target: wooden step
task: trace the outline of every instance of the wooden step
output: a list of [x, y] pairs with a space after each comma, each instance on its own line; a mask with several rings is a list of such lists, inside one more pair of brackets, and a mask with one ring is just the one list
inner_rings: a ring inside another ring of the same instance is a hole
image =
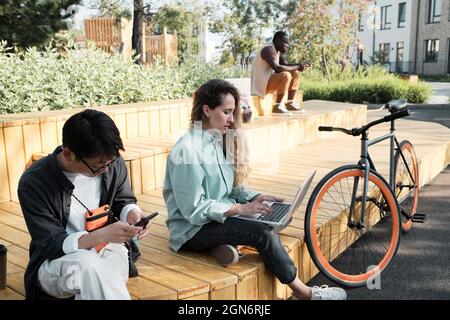
[[[72, 115], [83, 110], [82, 108], [70, 109], [40, 112], [0, 115], [0, 181], [0, 201], [17, 200], [17, 185], [21, 175], [41, 153], [47, 154], [52, 152], [55, 147], [62, 144], [62, 128], [66, 120]], [[108, 114], [115, 122], [121, 133], [122, 139], [186, 130], [189, 124], [189, 115], [192, 104], [191, 99], [184, 99], [161, 102], [150, 102], [121, 105], [116, 105], [94, 108]], [[139, 155], [128, 153], [130, 160], [139, 157]]]
[[[155, 189], [137, 195], [138, 204], [146, 213], [157, 211], [161, 213], [152, 222], [149, 236], [141, 241], [142, 256], [138, 263], [140, 275], [137, 279], [130, 279], [129, 288], [134, 299], [286, 299], [292, 293], [268, 272], [257, 253], [251, 248], [240, 248], [247, 255], [236, 265], [225, 268], [219, 265], [207, 254], [188, 252], [175, 253], [168, 246], [168, 232], [165, 222], [167, 215], [161, 188], [157, 188], [155, 183]], [[285, 197], [287, 201], [291, 200], [298, 187], [313, 169], [318, 170], [312, 186], [290, 225], [279, 234], [285, 248], [298, 267], [299, 277], [306, 282], [319, 272], [311, 260], [304, 239], [304, 215], [307, 202], [313, 189], [324, 175], [335, 168], [345, 164], [357, 162], [360, 151], [359, 140], [342, 134], [332, 135], [328, 137], [318, 137], [313, 144], [303, 144], [266, 156], [264, 161], [252, 165], [249, 184], [251, 188], [267, 194], [273, 194]], [[8, 246], [8, 288], [0, 292], [0, 299], [20, 298], [24, 295], [23, 282], [23, 273], [28, 260], [28, 248], [30, 239], [18, 203], [9, 201], [0, 203], [0, 241]], [[397, 133], [399, 140], [406, 138], [414, 143], [419, 161], [420, 185], [427, 183], [444, 167], [450, 163], [450, 151], [449, 130], [437, 124], [404, 120], [399, 120], [397, 127]], [[388, 171], [388, 162], [386, 144], [380, 143], [370, 148], [372, 157], [379, 171], [385, 175]], [[173, 142], [168, 135], [161, 135], [161, 140], [155, 140], [151, 137], [144, 139], [142, 146], [157, 146], [164, 153], [169, 151]], [[325, 217], [322, 217], [323, 229], [331, 231], [339, 226], [338, 220], [331, 221]], [[369, 134], [373, 137], [386, 133], [389, 128], [387, 124], [374, 127]], [[130, 139], [130, 148], [137, 147], [140, 141], [139, 137]], [[150, 156], [143, 151], [130, 150], [129, 152], [144, 152], [145, 156]], [[139, 156], [128, 161], [140, 160]], [[324, 231], [321, 236], [326, 237], [328, 233]]]
[[[297, 145], [314, 142], [320, 135], [316, 126], [325, 124], [354, 125], [361, 122], [365, 116], [365, 107], [343, 104], [331, 107], [317, 103], [305, 103], [306, 107], [310, 108], [309, 115], [297, 114], [292, 117], [265, 116], [246, 124], [244, 128], [248, 141], [249, 149], [249, 159], [251, 164], [259, 163], [270, 155], [277, 154], [282, 151]], [[162, 187], [165, 173], [167, 157], [176, 142], [185, 132], [179, 131], [169, 133], [124, 139], [125, 150], [122, 154], [126, 162], [132, 188], [135, 193], [144, 193]], [[34, 161], [45, 155], [45, 153], [37, 153], [32, 155]], [[274, 166], [275, 162], [271, 162], [269, 168]], [[315, 110], [314, 108], [317, 104], [321, 106]]]
[[[102, 107], [96, 108], [109, 114], [115, 122], [120, 131], [126, 150], [124, 154], [129, 172], [136, 178], [132, 182], [133, 190], [137, 193], [145, 192], [161, 186], [165, 167], [165, 158], [178, 137], [188, 129], [191, 100], [178, 100], [169, 102], [147, 103]], [[34, 161], [53, 151], [55, 147], [61, 144], [61, 134], [64, 123], [70, 116], [83, 109], [64, 110], [0, 116], [0, 178], [3, 182], [0, 186], [0, 201], [17, 200], [17, 185], [21, 175]], [[249, 158], [251, 163], [256, 163], [267, 156], [303, 143], [310, 143], [324, 135], [316, 130], [318, 125], [337, 125], [345, 127], [352, 127], [362, 124], [366, 117], [366, 106], [341, 103], [332, 103], [314, 100], [305, 102], [306, 114], [295, 114], [291, 117], [267, 116], [257, 118], [244, 126], [250, 148]], [[141, 179], [148, 176], [150, 180]]]

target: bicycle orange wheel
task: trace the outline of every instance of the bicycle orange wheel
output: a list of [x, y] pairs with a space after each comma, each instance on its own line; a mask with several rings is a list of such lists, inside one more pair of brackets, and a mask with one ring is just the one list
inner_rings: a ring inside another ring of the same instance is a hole
[[[419, 174], [417, 157], [412, 145], [409, 141], [405, 140], [400, 143], [401, 154], [397, 149], [395, 156], [395, 188], [394, 193], [397, 199], [399, 205], [400, 211], [409, 216], [413, 216], [416, 212], [418, 204], [419, 192]], [[402, 229], [404, 232], [408, 232], [412, 229], [413, 221], [402, 215]]]
[[305, 238], [310, 255], [318, 269], [331, 280], [344, 286], [355, 287], [364, 285], [379, 275], [389, 264], [396, 254], [399, 246], [401, 234], [401, 221], [396, 200], [387, 182], [376, 172], [370, 170], [364, 220], [362, 216], [362, 201], [364, 173], [363, 167], [354, 165], [338, 168], [326, 175], [315, 188], [308, 203], [305, 219]]

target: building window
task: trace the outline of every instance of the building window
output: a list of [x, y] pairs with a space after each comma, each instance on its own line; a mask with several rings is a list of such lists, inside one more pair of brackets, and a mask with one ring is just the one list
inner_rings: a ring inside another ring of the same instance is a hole
[[406, 3], [404, 2], [399, 4], [398, 21], [398, 28], [403, 28], [405, 27], [406, 15]]
[[397, 46], [396, 65], [396, 72], [399, 73], [404, 72], [403, 64], [404, 54], [404, 42], [397, 42]]
[[381, 30], [386, 30], [391, 28], [391, 21], [389, 16], [389, 12], [392, 6], [384, 6], [386, 7], [381, 7]]
[[379, 50], [381, 62], [385, 63], [389, 63], [390, 49], [390, 43], [380, 43], [379, 46]]
[[438, 23], [440, 22], [441, 14], [442, 1], [440, 0], [428, 0], [427, 5], [427, 23]]
[[425, 53], [425, 61], [428, 62], [435, 62], [438, 60], [439, 44], [439, 40], [426, 40], [425, 43], [426, 52]]
[[361, 13], [359, 13], [358, 20], [358, 31], [362, 32], [363, 30], [364, 32], [364, 24], [363, 17]]

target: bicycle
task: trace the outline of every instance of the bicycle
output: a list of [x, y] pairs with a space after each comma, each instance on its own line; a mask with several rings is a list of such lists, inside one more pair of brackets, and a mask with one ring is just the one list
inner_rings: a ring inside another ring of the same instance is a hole
[[[411, 229], [413, 222], [423, 223], [426, 215], [417, 213], [419, 185], [419, 175], [417, 158], [412, 144], [406, 140], [399, 143], [395, 134], [395, 120], [409, 115], [405, 100], [393, 100], [384, 105], [381, 109], [388, 109], [391, 114], [360, 127], [351, 129], [323, 126], [318, 127], [319, 131], [337, 131], [354, 136], [361, 136], [361, 157], [356, 165], [345, 165], [335, 169], [326, 175], [314, 189], [308, 203], [305, 218], [305, 238], [310, 255], [317, 268], [328, 278], [338, 284], [349, 287], [362, 286], [385, 270], [396, 254], [400, 243], [401, 231], [407, 232]], [[388, 139], [390, 140], [389, 184], [377, 170], [368, 151], [369, 146]], [[390, 133], [368, 140], [368, 129], [383, 122], [390, 122]]]

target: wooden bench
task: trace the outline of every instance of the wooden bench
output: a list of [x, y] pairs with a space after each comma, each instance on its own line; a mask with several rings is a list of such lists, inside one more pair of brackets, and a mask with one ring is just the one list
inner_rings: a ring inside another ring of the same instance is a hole
[[[285, 299], [291, 295], [290, 290], [265, 269], [264, 265], [254, 250], [245, 247], [246, 256], [236, 265], [226, 268], [219, 265], [209, 256], [193, 252], [174, 253], [168, 246], [168, 231], [165, 224], [167, 214], [161, 191], [167, 156], [175, 142], [187, 127], [190, 101], [183, 101], [178, 104], [173, 102], [160, 106], [150, 105], [117, 106], [107, 109], [120, 129], [125, 131], [123, 138], [126, 151], [122, 154], [126, 162], [133, 190], [137, 193], [138, 203], [145, 212], [159, 211], [160, 215], [155, 219], [150, 231], [150, 236], [141, 242], [142, 256], [138, 264], [140, 276], [129, 280], [128, 286], [133, 299]], [[0, 242], [8, 245], [8, 290], [0, 292], [0, 298], [17, 298], [17, 294], [24, 296], [23, 275], [28, 259], [29, 236], [15, 194], [19, 177], [32, 162], [51, 152], [62, 141], [58, 132], [67, 118], [77, 110], [65, 111], [60, 114], [54, 112], [49, 116], [36, 118], [36, 114], [10, 117], [0, 117], [0, 148], [0, 175], [7, 181], [0, 186]], [[271, 155], [276, 155], [297, 145], [309, 143], [323, 137], [316, 131], [317, 125], [357, 126], [365, 121], [366, 107], [336, 103], [332, 106], [327, 102], [312, 101], [309, 114], [283, 118], [266, 116], [245, 125], [249, 144], [251, 162], [255, 164]], [[303, 241], [303, 221], [295, 218], [291, 226], [283, 230], [281, 237], [285, 248], [299, 267], [299, 275], [304, 279], [309, 279], [316, 271], [308, 258], [306, 246]], [[252, 186], [262, 192], [292, 197], [300, 180], [293, 178], [292, 174], [273, 168], [274, 172], [257, 174]], [[299, 261], [307, 261], [299, 266]]]
[[[253, 114], [256, 116], [266, 116], [272, 114], [272, 107], [275, 103], [275, 99], [276, 99], [274, 94], [268, 94], [264, 97], [254, 96], [251, 95], [251, 78], [230, 78], [226, 80], [233, 84], [240, 92], [241, 96], [244, 100], [248, 100], [248, 102], [252, 108]], [[303, 105], [303, 90], [298, 90], [294, 99], [298, 103], [299, 107]], [[286, 93], [283, 102], [286, 102], [287, 98], [287, 91]]]
[[[264, 116], [244, 125], [245, 135], [248, 141], [250, 164], [258, 163], [271, 154], [275, 154], [300, 144], [311, 143], [325, 135], [317, 130], [318, 125], [331, 125], [347, 127], [353, 127], [360, 124], [364, 121], [366, 113], [365, 107], [337, 103], [337, 107], [331, 107], [320, 101], [313, 101], [304, 103], [312, 110], [305, 114], [297, 114], [291, 117]], [[153, 190], [162, 187], [165, 173], [167, 157], [176, 141], [184, 134], [188, 126], [186, 122], [184, 131], [179, 131], [127, 138], [123, 139], [125, 150], [122, 154], [126, 163], [133, 191], [138, 194]], [[48, 154], [43, 152], [32, 154], [32, 160], [35, 161]], [[329, 132], [326, 136], [330, 136]]]
[[[141, 242], [142, 256], [138, 263], [140, 276], [129, 280], [128, 287], [134, 299], [284, 299], [290, 296], [291, 292], [267, 271], [258, 255], [250, 248], [242, 248], [247, 255], [236, 265], [225, 268], [220, 266], [210, 257], [200, 253], [189, 252], [173, 253], [168, 246], [168, 231], [165, 224], [166, 214], [161, 188], [156, 189], [137, 195], [139, 205], [146, 213], [156, 210], [161, 213], [155, 220], [150, 229], [150, 236]], [[304, 281], [311, 279], [318, 271], [310, 259], [304, 240], [303, 219], [306, 204], [312, 190], [319, 179], [332, 169], [344, 164], [353, 162], [359, 155], [359, 144], [354, 142], [354, 138], [342, 135], [336, 136], [331, 135], [325, 139], [316, 139], [314, 145], [306, 143], [285, 149], [281, 152], [270, 154], [265, 159], [268, 163], [277, 162], [278, 167], [268, 172], [266, 163], [254, 163], [252, 167], [250, 187], [259, 192], [281, 196], [290, 201], [294, 195], [299, 183], [305, 179], [312, 167], [318, 170], [312, 186], [290, 225], [280, 233], [283, 244], [298, 267], [299, 277]], [[0, 202], [0, 242], [8, 247], [8, 268], [7, 289], [0, 291], [0, 299], [20, 299], [24, 296], [23, 276], [28, 260], [28, 248], [30, 240], [19, 205], [14, 201]], [[450, 163], [450, 142], [448, 138], [448, 129], [436, 124], [404, 120], [400, 120], [397, 126], [399, 139], [408, 138], [415, 144], [419, 161], [420, 185], [427, 183], [442, 169]], [[375, 146], [371, 153], [381, 173], [388, 174], [388, 160], [382, 143]], [[334, 112], [329, 103], [323, 102], [315, 102], [314, 107], [330, 114]], [[388, 130], [388, 124], [373, 127], [372, 135], [377, 136]], [[259, 131], [254, 132], [254, 143], [262, 144], [266, 137]], [[251, 124], [255, 130], [261, 130], [256, 122]], [[359, 110], [355, 109], [352, 114], [353, 122]], [[342, 126], [353, 127], [352, 122], [348, 122]], [[265, 119], [260, 124], [269, 125]], [[324, 226], [330, 225], [327, 221], [323, 220]], [[258, 148], [258, 152], [263, 153], [262, 149]]]
[[[162, 214], [156, 218], [151, 228], [151, 234], [141, 242], [140, 248], [142, 255], [137, 265], [139, 270], [139, 277], [130, 279], [128, 285], [131, 294], [134, 299], [270, 299], [274, 298], [273, 288], [276, 288], [275, 297], [285, 299], [287, 294], [286, 287], [275, 283], [275, 279], [265, 270], [264, 266], [253, 250], [246, 249], [247, 256], [239, 263], [231, 267], [225, 268], [218, 265], [212, 257], [199, 253], [188, 252], [174, 253], [168, 246], [168, 233], [165, 223], [166, 212], [164, 207], [159, 207], [140, 199], [139, 204], [145, 211], [156, 208]], [[24, 296], [23, 275], [28, 262], [28, 247], [30, 239], [19, 205], [15, 202], [0, 203], [0, 241], [6, 245], [8, 249], [7, 283], [8, 287], [8, 295], [4, 292], [6, 299], [10, 293], [12, 298], [17, 298], [17, 294]], [[293, 253], [298, 239], [284, 239], [288, 250]]]
[[[273, 94], [267, 94], [264, 98], [257, 96], [251, 96], [250, 102], [253, 109], [254, 110], [256, 111], [259, 116], [270, 115], [272, 114], [272, 108], [276, 101], [276, 96]], [[298, 90], [294, 98], [294, 99], [300, 107], [303, 107], [303, 91], [299, 90]], [[282, 101], [286, 102], [287, 97], [287, 93]]]

